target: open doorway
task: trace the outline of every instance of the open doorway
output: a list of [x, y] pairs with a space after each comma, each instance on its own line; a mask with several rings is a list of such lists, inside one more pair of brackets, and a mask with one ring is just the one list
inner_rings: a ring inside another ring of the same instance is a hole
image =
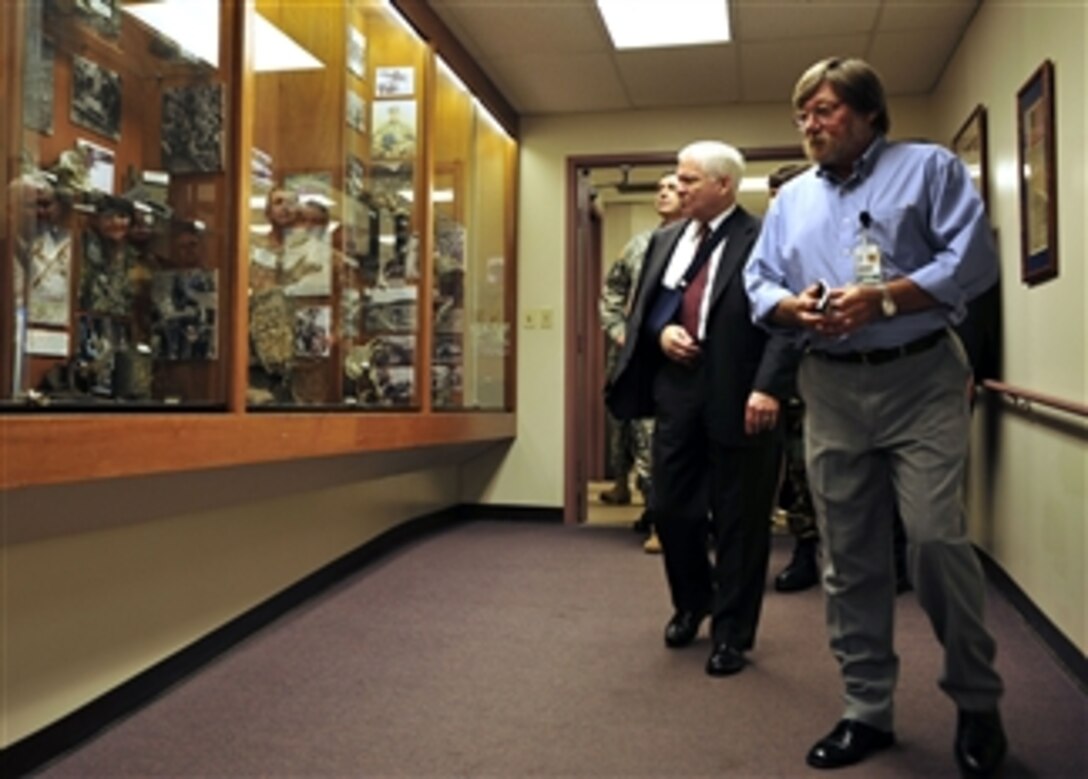
[[[603, 401], [606, 348], [598, 308], [602, 284], [609, 265], [618, 257], [627, 240], [638, 230], [655, 226], [659, 221], [653, 206], [657, 180], [675, 167], [675, 152], [572, 156], [567, 159], [567, 273], [565, 337], [566, 345], [566, 404], [564, 468], [564, 522], [586, 523], [593, 513], [606, 523], [634, 521], [642, 510], [637, 504], [622, 511], [603, 511], [595, 498], [611, 482], [611, 474], [607, 466], [607, 442], [608, 418]], [[749, 164], [737, 201], [746, 209], [761, 216], [767, 205], [766, 177], [780, 165], [805, 161], [801, 147], [742, 149]]]

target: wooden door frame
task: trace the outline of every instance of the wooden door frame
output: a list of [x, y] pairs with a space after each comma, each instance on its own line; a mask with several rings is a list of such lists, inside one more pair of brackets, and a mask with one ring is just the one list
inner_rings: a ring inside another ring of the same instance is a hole
[[585, 264], [580, 257], [579, 171], [597, 168], [617, 168], [621, 165], [669, 167], [675, 163], [675, 151], [616, 154], [574, 155], [567, 157], [565, 330], [564, 467], [564, 523], [573, 524], [585, 522], [587, 507], [588, 464], [592, 449], [600, 447], [600, 441], [594, 444], [590, 431], [603, 427], [603, 343], [596, 306], [601, 282], [599, 226], [596, 239], [588, 236], [587, 245], [592, 248]]

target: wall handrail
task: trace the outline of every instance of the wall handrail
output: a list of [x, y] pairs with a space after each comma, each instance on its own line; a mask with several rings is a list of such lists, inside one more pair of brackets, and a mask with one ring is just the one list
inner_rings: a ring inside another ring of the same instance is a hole
[[986, 379], [982, 383], [986, 389], [1004, 396], [1016, 406], [1030, 410], [1033, 404], [1037, 404], [1079, 416], [1083, 418], [1088, 418], [1088, 404], [1080, 403], [1026, 389], [992, 379]]

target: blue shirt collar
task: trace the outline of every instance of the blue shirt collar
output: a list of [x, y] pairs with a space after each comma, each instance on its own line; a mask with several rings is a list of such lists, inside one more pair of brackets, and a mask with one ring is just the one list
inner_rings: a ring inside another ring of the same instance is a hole
[[817, 171], [817, 175], [831, 183], [845, 185], [859, 182], [871, 174], [877, 160], [883, 151], [889, 145], [885, 135], [878, 133], [864, 152], [854, 161], [851, 175], [843, 181], [839, 181], [833, 171], [822, 164]]

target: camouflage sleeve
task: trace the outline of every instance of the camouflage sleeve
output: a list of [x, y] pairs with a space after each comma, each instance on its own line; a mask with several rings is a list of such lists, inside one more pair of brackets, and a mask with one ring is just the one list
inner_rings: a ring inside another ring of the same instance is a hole
[[647, 246], [650, 232], [637, 235], [628, 242], [619, 258], [611, 265], [605, 279], [599, 305], [602, 330], [617, 344], [624, 332], [626, 316], [644, 254]]

